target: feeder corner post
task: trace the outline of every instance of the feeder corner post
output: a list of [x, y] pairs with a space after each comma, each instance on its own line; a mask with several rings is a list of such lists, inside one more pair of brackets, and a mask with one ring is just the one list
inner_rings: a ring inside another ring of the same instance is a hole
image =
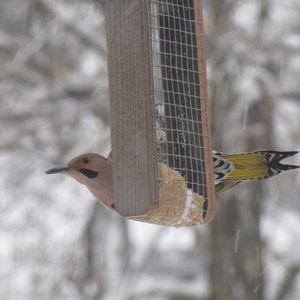
[[116, 209], [120, 214], [126, 217], [145, 215], [154, 204], [156, 197], [155, 169], [153, 162], [153, 120], [152, 113], [151, 94], [150, 59], [147, 20], [147, 0], [136, 1], [128, 0], [106, 0], [106, 23], [108, 58], [109, 89], [111, 114], [111, 136], [113, 159], [113, 174], [115, 203]]

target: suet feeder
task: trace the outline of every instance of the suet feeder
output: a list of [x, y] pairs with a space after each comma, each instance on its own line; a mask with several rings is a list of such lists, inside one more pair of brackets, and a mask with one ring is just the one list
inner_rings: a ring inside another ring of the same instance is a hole
[[214, 217], [215, 205], [214, 180], [210, 130], [210, 123], [207, 93], [207, 83], [202, 10], [201, 0], [106, 0], [106, 16], [109, 87], [111, 110], [111, 125], [115, 206], [117, 211], [125, 217], [147, 222], [177, 226], [185, 226], [209, 222]]

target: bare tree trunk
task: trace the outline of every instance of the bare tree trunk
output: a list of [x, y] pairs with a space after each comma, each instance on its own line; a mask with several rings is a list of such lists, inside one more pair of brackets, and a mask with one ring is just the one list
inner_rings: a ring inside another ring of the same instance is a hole
[[[214, 143], [214, 148], [219, 151], [232, 152], [249, 151], [253, 150], [271, 148], [272, 106], [268, 92], [264, 82], [260, 82], [260, 98], [249, 107], [238, 98], [235, 92], [235, 86], [238, 76], [251, 60], [251, 53], [246, 52], [243, 61], [234, 56], [234, 42], [229, 42], [233, 34], [230, 30], [234, 30], [230, 19], [234, 1], [226, 1], [221, 5], [217, 0], [207, 3], [209, 15], [214, 17], [209, 19], [214, 21], [213, 28], [208, 37], [208, 58], [211, 69], [210, 86], [212, 113], [212, 124]], [[263, 243], [259, 227], [262, 210], [263, 189], [259, 181], [254, 183], [243, 183], [219, 197], [217, 214], [211, 226], [211, 262], [210, 267], [211, 299], [231, 300], [236, 299], [264, 299], [264, 266], [262, 257]], [[267, 14], [267, 1], [261, 7], [262, 12], [259, 16], [263, 19]], [[253, 43], [260, 39], [260, 31], [253, 38]], [[228, 67], [230, 61], [232, 68]]]

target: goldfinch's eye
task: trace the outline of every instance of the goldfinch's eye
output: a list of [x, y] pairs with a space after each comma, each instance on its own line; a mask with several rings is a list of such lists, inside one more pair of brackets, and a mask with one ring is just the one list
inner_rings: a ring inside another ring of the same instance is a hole
[[83, 157], [83, 162], [84, 164], [88, 164], [89, 162], [89, 160], [86, 156], [84, 159]]

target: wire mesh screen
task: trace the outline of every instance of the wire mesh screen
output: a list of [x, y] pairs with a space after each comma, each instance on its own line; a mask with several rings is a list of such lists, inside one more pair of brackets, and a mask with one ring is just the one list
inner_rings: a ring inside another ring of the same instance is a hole
[[214, 210], [214, 187], [212, 161], [211, 155], [209, 122], [207, 104], [206, 79], [205, 62], [203, 45], [202, 6], [200, 0], [147, 0], [150, 53], [152, 78], [152, 97], [154, 121], [154, 141], [156, 148], [154, 155], [154, 159], [158, 181], [158, 203], [148, 221], [180, 226], [197, 224], [207, 222], [212, 219]]

